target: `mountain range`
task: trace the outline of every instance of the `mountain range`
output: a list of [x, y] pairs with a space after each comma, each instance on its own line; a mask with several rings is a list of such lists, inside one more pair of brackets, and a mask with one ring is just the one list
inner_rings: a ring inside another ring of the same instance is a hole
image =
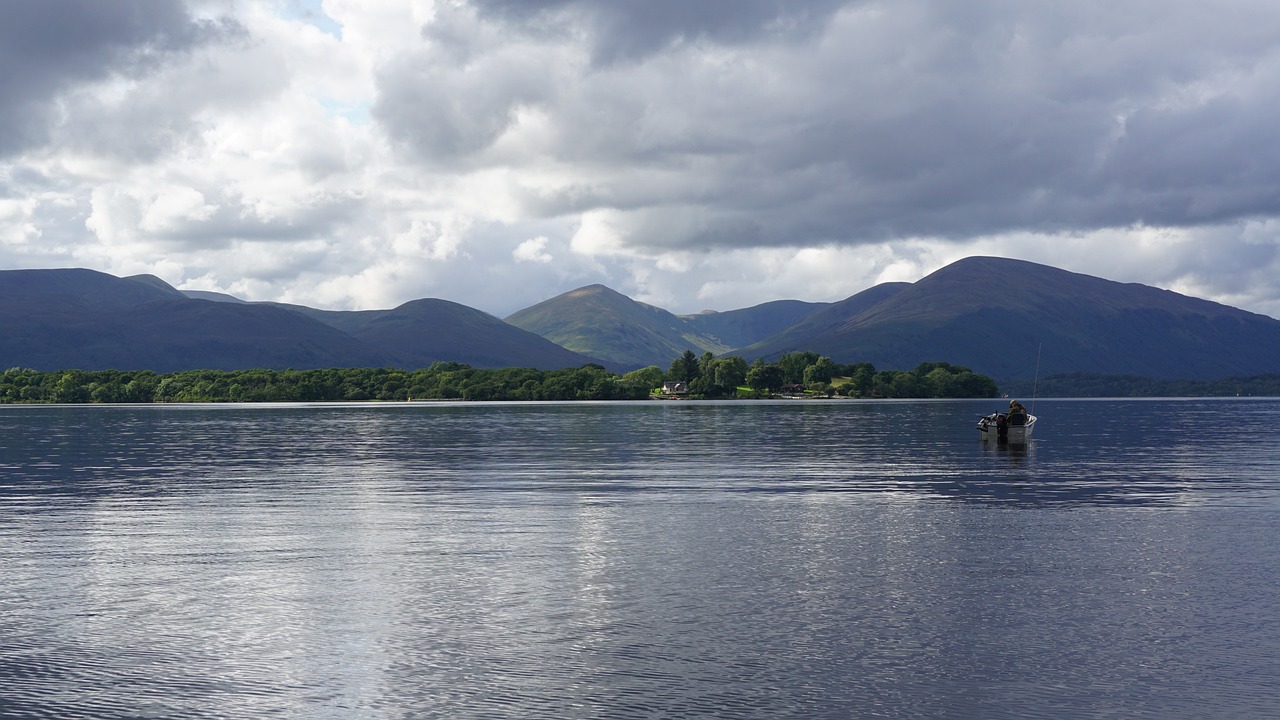
[[619, 372], [654, 364], [664, 368], [686, 350], [773, 360], [790, 351], [811, 350], [844, 363], [867, 361], [882, 369], [909, 369], [925, 361], [947, 361], [1005, 381], [1076, 372], [1197, 380], [1280, 372], [1280, 320], [1145, 285], [1120, 283], [1019, 260], [971, 256], [912, 283], [882, 283], [834, 304], [782, 300], [730, 311], [681, 316], [631, 299], [602, 285], [586, 286], [501, 318], [447, 300], [419, 298], [389, 310], [333, 311], [270, 302], [247, 302], [222, 293], [182, 292], [153, 276], [118, 277], [85, 269], [0, 271], [0, 367], [159, 370], [386, 366], [414, 368], [452, 360], [478, 367], [531, 367], [550, 369], [596, 363]]
[[149, 369], [161, 372], [200, 369], [371, 367], [425, 367], [436, 361], [455, 361], [479, 367], [576, 367], [599, 360], [578, 354], [480, 311], [450, 301], [434, 299], [415, 300], [389, 310], [347, 312], [325, 311], [274, 303], [249, 303], [227, 296], [200, 294], [192, 298], [153, 276], [118, 277], [85, 269], [0, 271], [0, 366], [38, 369]]
[[540, 335], [564, 347], [633, 368], [656, 364], [665, 365], [688, 349], [701, 353], [723, 354], [771, 336], [792, 326], [826, 304], [787, 300], [771, 302], [745, 309], [718, 313], [709, 312], [691, 316], [678, 316], [660, 308], [638, 302], [602, 285], [591, 285], [561, 295], [520, 311], [506, 318], [508, 323]]
[[[809, 326], [808, 322], [739, 350], [745, 356], [773, 357], [792, 349], [809, 349], [835, 358], [851, 357], [883, 367], [907, 369], [925, 361], [944, 360], [1004, 380], [1068, 373], [1128, 374], [1153, 378], [1203, 380], [1280, 371], [1280, 320], [1141, 284], [1115, 282], [1023, 261], [973, 256], [956, 262], [914, 283], [887, 288], [885, 295], [869, 305], [859, 302], [848, 311]], [[850, 303], [885, 286], [878, 286], [844, 302]]]

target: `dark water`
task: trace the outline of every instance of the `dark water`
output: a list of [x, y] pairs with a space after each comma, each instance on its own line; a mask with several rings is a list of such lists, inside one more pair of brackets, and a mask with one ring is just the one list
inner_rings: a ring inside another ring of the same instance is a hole
[[1280, 400], [1038, 401], [1036, 438], [1025, 448], [979, 442], [973, 422], [995, 402], [97, 407], [0, 407], [0, 718], [911, 717], [1280, 717]]

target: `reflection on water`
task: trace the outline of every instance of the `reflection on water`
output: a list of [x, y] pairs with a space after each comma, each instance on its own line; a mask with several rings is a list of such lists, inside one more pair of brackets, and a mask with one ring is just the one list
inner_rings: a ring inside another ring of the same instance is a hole
[[1026, 482], [1025, 500], [1046, 502], [1248, 504], [1273, 501], [1279, 460], [1272, 440], [1277, 411], [1275, 401], [1042, 401], [1037, 436], [1027, 446], [978, 440], [970, 420], [987, 407], [979, 402], [688, 403], [547, 405], [241, 406], [98, 408], [4, 408], [1, 415], [0, 489], [15, 503], [29, 496], [201, 492], [211, 486], [280, 484], [297, 493], [316, 489], [307, 480], [345, 474], [433, 492], [649, 492], [658, 503], [672, 493], [775, 492], [850, 492], [989, 501], [991, 488]]
[[990, 404], [960, 402], [65, 408], [0, 408], [0, 717], [917, 717], [1276, 716], [1280, 549], [1274, 541], [1280, 456], [1273, 439], [1280, 401], [1040, 401], [1036, 436], [1025, 448], [982, 443], [972, 425]]

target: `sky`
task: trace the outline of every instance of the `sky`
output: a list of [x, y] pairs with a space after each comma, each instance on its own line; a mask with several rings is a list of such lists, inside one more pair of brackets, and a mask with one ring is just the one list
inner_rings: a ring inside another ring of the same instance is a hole
[[501, 316], [593, 282], [678, 313], [742, 308], [773, 300], [837, 301], [884, 281], [913, 281], [965, 256], [990, 255], [1026, 260], [1118, 281], [1145, 283], [1280, 318], [1280, 5], [1272, 0], [1128, 0], [1060, 2], [1033, 0], [646, 0], [111, 0], [0, 0], [0, 269], [83, 267], [118, 275], [153, 274], [178, 287], [334, 309], [377, 309], [428, 296], [451, 300]]

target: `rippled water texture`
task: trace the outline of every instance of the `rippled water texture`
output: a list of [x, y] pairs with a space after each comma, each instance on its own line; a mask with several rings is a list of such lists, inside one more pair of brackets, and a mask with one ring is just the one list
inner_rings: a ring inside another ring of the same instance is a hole
[[1038, 401], [1036, 438], [1025, 448], [982, 443], [973, 423], [996, 402], [858, 402], [106, 407], [0, 407], [0, 718], [251, 717], [345, 718], [656, 717], [1280, 717], [1280, 523], [1280, 400], [1251, 400]]

